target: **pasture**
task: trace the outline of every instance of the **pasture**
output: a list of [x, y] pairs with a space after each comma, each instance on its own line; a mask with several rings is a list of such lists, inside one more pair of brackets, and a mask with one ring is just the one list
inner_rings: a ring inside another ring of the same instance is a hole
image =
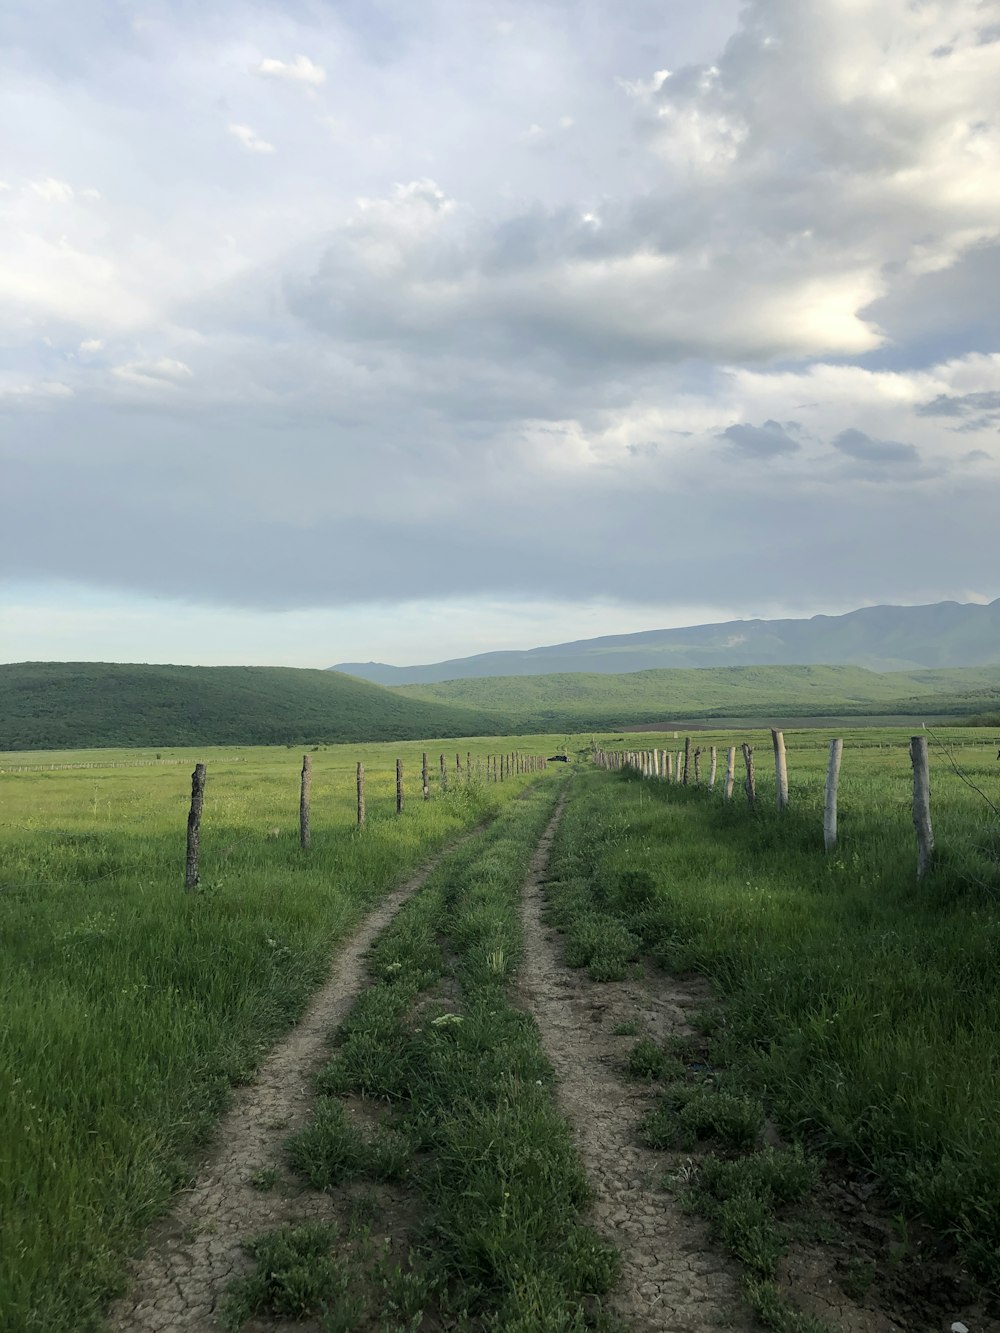
[[[479, 740], [320, 748], [313, 751], [312, 846], [303, 854], [297, 841], [300, 749], [206, 748], [0, 755], [0, 774], [0, 931], [4, 961], [0, 983], [0, 1303], [4, 1329], [77, 1330], [91, 1327], [121, 1278], [123, 1258], [190, 1172], [192, 1158], [234, 1086], [251, 1079], [262, 1054], [297, 1017], [327, 970], [331, 953], [367, 909], [454, 836], [496, 812], [530, 780], [455, 781], [455, 758], [513, 749], [512, 742]], [[183, 893], [185, 822], [195, 759], [208, 763], [199, 891]], [[355, 763], [360, 759], [367, 769], [367, 823], [355, 828]], [[395, 761], [402, 756], [407, 800], [401, 817], [395, 814]], [[432, 800], [421, 800], [419, 773], [424, 748], [432, 761]], [[550, 754], [557, 738], [518, 739], [523, 752]], [[443, 795], [435, 767], [441, 752], [449, 756], [449, 791]], [[72, 763], [106, 765], [98, 768], [51, 768]]]
[[[670, 976], [703, 975], [714, 987], [711, 1058], [731, 1095], [760, 1105], [787, 1139], [874, 1180], [906, 1224], [922, 1225], [985, 1283], [1000, 1275], [1000, 1141], [994, 1109], [1000, 1094], [1000, 903], [1000, 772], [992, 733], [943, 728], [931, 744], [932, 812], [938, 848], [930, 875], [917, 885], [907, 733], [869, 728], [844, 732], [838, 849], [823, 852], [822, 807], [828, 732], [786, 731], [791, 807], [778, 815], [768, 733], [698, 732], [702, 749], [750, 740], [757, 753], [758, 808], [749, 811], [738, 784], [731, 803], [715, 792], [594, 769], [584, 760], [593, 738], [547, 736], [312, 748], [312, 846], [303, 853], [296, 838], [301, 747], [0, 754], [0, 925], [5, 963], [0, 983], [0, 1305], [5, 1329], [55, 1332], [98, 1328], [109, 1298], [122, 1289], [125, 1260], [186, 1181], [234, 1087], [250, 1082], [265, 1053], [299, 1017], [341, 943], [386, 893], [462, 832], [501, 814], [538, 774], [492, 783], [475, 774], [475, 759], [507, 750], [549, 755], [564, 744], [579, 757], [550, 867], [547, 912], [564, 937], [567, 960], [599, 986], [642, 975], [652, 991]], [[464, 949], [492, 987], [518, 971], [517, 885], [562, 774], [549, 774], [504, 872], [502, 946], [487, 946], [463, 920], [463, 875], [483, 876], [471, 850], [418, 896], [399, 926], [422, 912], [441, 940], [455, 930], [455, 960], [432, 968], [479, 986]], [[500, 1014], [498, 990], [470, 1050], [485, 1050], [505, 1022], [516, 1028], [541, 1138], [558, 1144], [559, 1180], [576, 1180], [563, 1131], [542, 1105], [551, 1081], [521, 1024]], [[543, 1274], [545, 1237], [529, 1181], [512, 1169], [505, 1181], [511, 1215], [537, 1219], [496, 1244], [519, 1247], [524, 1273]], [[199, 891], [183, 892], [184, 827], [194, 760], [208, 763]], [[449, 1172], [435, 1171], [430, 1133], [421, 1207], [442, 1218]], [[595, 736], [605, 749], [681, 748], [683, 739], [662, 733]], [[475, 1261], [468, 1255], [450, 1271], [449, 1309], [475, 1297]], [[414, 1065], [407, 1076], [415, 1125], [441, 1113], [419, 1102], [439, 1085]], [[664, 1107], [673, 1106], [666, 1047], [655, 1057], [640, 1032]], [[496, 1089], [469, 1080], [463, 1098], [522, 1096], [498, 1066]], [[355, 763], [367, 768], [367, 824], [355, 828]], [[765, 1323], [772, 1275], [752, 1269], [754, 1308]], [[551, 1301], [570, 1312], [583, 1265]], [[419, 772], [424, 749], [431, 760], [431, 801], [421, 800]], [[395, 758], [403, 758], [406, 804], [395, 814]], [[522, 1311], [521, 1296], [494, 1277], [494, 1298]], [[575, 1327], [613, 1327], [584, 1305]], [[327, 1090], [372, 1093], [361, 1074]], [[388, 1059], [405, 1032], [377, 1029]], [[456, 778], [455, 754], [473, 754], [473, 776]], [[441, 790], [437, 759], [448, 755], [448, 791]], [[586, 1189], [575, 1184], [573, 1210], [586, 1205]], [[396, 984], [395, 961], [379, 985]]]

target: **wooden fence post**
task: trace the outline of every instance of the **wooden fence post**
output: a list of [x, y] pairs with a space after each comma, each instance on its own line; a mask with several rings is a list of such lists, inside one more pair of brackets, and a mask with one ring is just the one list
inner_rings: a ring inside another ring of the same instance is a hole
[[427, 753], [423, 751], [422, 758], [422, 786], [423, 798], [425, 801], [429, 800], [430, 793], [429, 788], [428, 760]]
[[715, 745], [712, 745], [709, 750], [710, 758], [710, 763], [708, 783], [709, 790], [713, 790], [715, 785], [717, 773], [717, 749]]
[[735, 776], [735, 766], [736, 746], [729, 746], [727, 753], [727, 764], [724, 788], [724, 799], [727, 801], [732, 798]]
[[689, 771], [691, 744], [691, 740], [689, 736], [685, 738], [683, 764], [683, 771], [681, 780], [683, 785], [689, 785]]
[[839, 776], [843, 747], [843, 739], [833, 739], [830, 744], [829, 760], [825, 791], [824, 814], [824, 840], [825, 848], [828, 853], [835, 849], [837, 841], [837, 808]]
[[365, 800], [365, 771], [363, 762], [357, 762], [357, 826], [360, 827], [364, 825], [366, 813]]
[[471, 752], [467, 752], [466, 759], [466, 775], [467, 779], [471, 779], [473, 770], [472, 769], [472, 759]]
[[922, 878], [929, 868], [934, 850], [934, 840], [930, 815], [930, 787], [928, 745], [926, 736], [916, 736], [911, 738], [909, 750], [913, 769], [913, 818], [918, 844], [918, 856], [917, 879]]
[[701, 751], [700, 746], [694, 750], [693, 758], [694, 782], [696, 786], [700, 786], [701, 778], [700, 763]]
[[771, 733], [774, 752], [776, 779], [776, 797], [777, 809], [781, 811], [787, 808], [789, 802], [786, 757], [784, 740], [782, 731], [772, 728]]
[[192, 786], [190, 807], [187, 824], [187, 837], [185, 883], [185, 890], [193, 890], [199, 883], [200, 828], [203, 806], [206, 777], [206, 767], [204, 763], [197, 763], [192, 774]]
[[303, 850], [309, 847], [311, 834], [310, 823], [311, 763], [310, 755], [304, 755], [301, 775], [300, 798], [300, 845]]
[[403, 788], [403, 770], [401, 757], [396, 759], [396, 810], [397, 814], [402, 812], [404, 803]]
[[440, 756], [440, 776], [441, 788], [443, 792], [447, 792], [447, 768], [445, 755], [442, 753]]
[[744, 783], [744, 787], [747, 797], [748, 803], [751, 808], [755, 807], [756, 798], [755, 775], [753, 753], [753, 748], [745, 741], [741, 746], [746, 768], [746, 775]]

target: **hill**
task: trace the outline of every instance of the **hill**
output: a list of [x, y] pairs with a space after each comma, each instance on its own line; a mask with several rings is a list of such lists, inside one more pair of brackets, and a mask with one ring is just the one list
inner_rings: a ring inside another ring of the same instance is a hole
[[380, 684], [401, 685], [490, 676], [525, 676], [573, 672], [622, 673], [674, 667], [690, 667], [841, 664], [865, 667], [875, 671], [904, 671], [934, 668], [980, 666], [1000, 663], [1000, 599], [986, 605], [947, 602], [915, 607], [881, 606], [863, 608], [841, 616], [815, 616], [809, 619], [747, 620], [595, 638], [522, 651], [493, 652], [426, 665], [398, 667], [377, 663], [344, 663], [333, 668]]
[[79, 748], [142, 745], [259, 744], [386, 740], [493, 733], [499, 720], [473, 708], [410, 699], [371, 683], [322, 670], [257, 667], [203, 667], [93, 663], [23, 663], [0, 666], [0, 750]]
[[397, 686], [392, 692], [415, 701], [494, 709], [518, 723], [524, 731], [614, 727], [640, 723], [717, 718], [770, 717], [967, 715], [1000, 707], [1000, 665], [991, 667], [884, 674], [853, 666], [766, 666], [643, 671], [618, 674], [578, 673], [457, 680], [436, 684]]

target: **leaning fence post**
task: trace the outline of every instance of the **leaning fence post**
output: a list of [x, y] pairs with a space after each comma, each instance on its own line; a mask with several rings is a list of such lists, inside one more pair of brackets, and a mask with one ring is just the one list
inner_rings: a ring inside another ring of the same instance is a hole
[[778, 811], [784, 810], [788, 805], [788, 784], [785, 745], [782, 731], [772, 728], [771, 731], [775, 762], [776, 782], [776, 798]]
[[717, 773], [717, 751], [716, 746], [712, 745], [709, 750], [710, 758], [710, 763], [708, 783], [709, 790], [714, 789]]
[[308, 848], [311, 834], [310, 825], [311, 761], [309, 755], [304, 755], [301, 775], [300, 798], [300, 846], [304, 849]]
[[396, 810], [397, 814], [402, 813], [404, 801], [403, 794], [403, 770], [401, 757], [396, 759]]
[[187, 839], [185, 881], [185, 890], [191, 890], [197, 887], [199, 883], [200, 826], [203, 806], [206, 777], [206, 767], [204, 763], [197, 763], [192, 774], [192, 784], [191, 801], [187, 824]]
[[749, 806], [754, 809], [756, 798], [755, 775], [753, 753], [753, 748], [745, 741], [741, 746], [746, 768], [746, 774], [744, 786]]
[[357, 826], [360, 827], [364, 825], [366, 812], [365, 801], [365, 770], [362, 762], [357, 762]]
[[727, 764], [724, 787], [724, 799], [727, 801], [732, 798], [735, 776], [735, 766], [736, 746], [729, 746], [727, 753]]
[[423, 798], [426, 802], [430, 798], [427, 752], [422, 752], [422, 786]]
[[917, 878], [921, 879], [929, 868], [934, 848], [934, 840], [930, 816], [930, 791], [928, 745], [926, 736], [916, 736], [911, 738], [909, 750], [913, 769], [913, 818], [918, 844], [918, 857]]
[[843, 739], [832, 739], [830, 745], [829, 760], [825, 792], [824, 815], [824, 844], [827, 852], [834, 850], [837, 842], [837, 808], [839, 776], [843, 747]]

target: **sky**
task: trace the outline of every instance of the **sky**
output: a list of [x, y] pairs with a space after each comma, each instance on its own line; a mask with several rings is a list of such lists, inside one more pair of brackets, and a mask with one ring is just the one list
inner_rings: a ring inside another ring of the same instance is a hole
[[5, 0], [0, 22], [0, 660], [103, 660], [320, 666], [369, 658], [402, 664], [708, 620], [843, 612], [867, 604], [990, 600], [1000, 595], [1000, 0], [421, 0]]

